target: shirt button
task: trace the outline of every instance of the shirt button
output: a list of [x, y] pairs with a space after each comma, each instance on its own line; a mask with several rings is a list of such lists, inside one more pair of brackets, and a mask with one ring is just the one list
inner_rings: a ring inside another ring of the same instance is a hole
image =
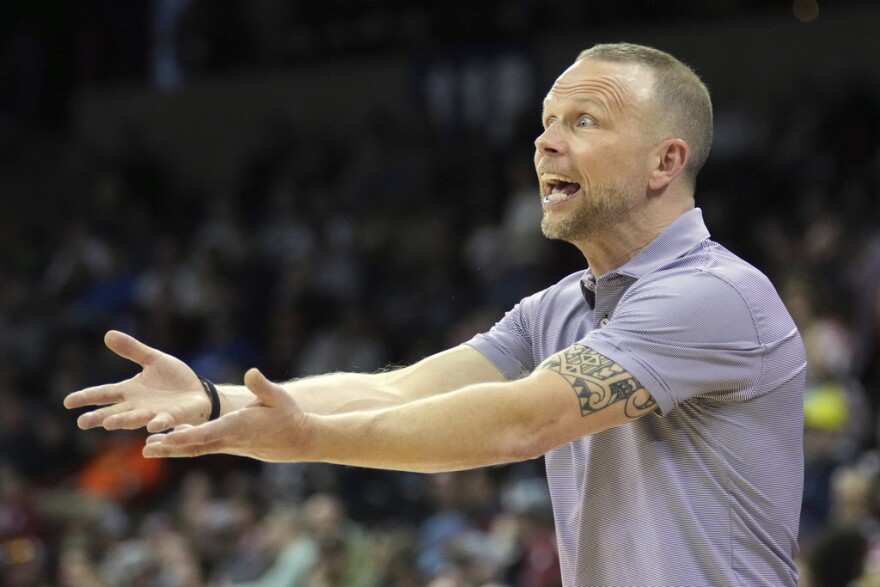
[[606, 316], [599, 321], [599, 326], [600, 328], [604, 328], [610, 321], [610, 319]]

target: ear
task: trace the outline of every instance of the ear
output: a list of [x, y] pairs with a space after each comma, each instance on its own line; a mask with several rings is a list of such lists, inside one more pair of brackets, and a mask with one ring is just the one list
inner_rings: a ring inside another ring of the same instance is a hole
[[683, 139], [677, 138], [671, 138], [663, 141], [655, 148], [650, 159], [652, 167], [649, 169], [648, 184], [651, 189], [657, 191], [666, 187], [682, 174], [689, 159], [690, 152], [689, 147]]

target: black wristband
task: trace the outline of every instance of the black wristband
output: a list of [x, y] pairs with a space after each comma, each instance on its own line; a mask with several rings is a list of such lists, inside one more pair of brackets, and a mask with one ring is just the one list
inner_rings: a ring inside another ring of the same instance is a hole
[[198, 376], [199, 379], [206, 392], [209, 396], [211, 401], [211, 410], [208, 421], [216, 420], [219, 417], [221, 408], [219, 395], [214, 383], [204, 377]]

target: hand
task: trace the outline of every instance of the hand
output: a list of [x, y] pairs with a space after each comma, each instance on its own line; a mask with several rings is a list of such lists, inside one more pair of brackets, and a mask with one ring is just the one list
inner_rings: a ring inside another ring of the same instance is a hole
[[284, 388], [269, 381], [257, 369], [251, 369], [245, 374], [244, 383], [256, 397], [251, 404], [216, 420], [195, 426], [183, 426], [165, 434], [157, 434], [149, 437], [143, 452], [145, 457], [192, 457], [210, 454], [223, 453], [249, 457], [270, 462], [296, 462], [305, 460], [309, 448], [311, 421]]
[[148, 346], [132, 337], [117, 331], [110, 331], [105, 336], [104, 340], [107, 347], [118, 355], [141, 365], [144, 369], [132, 378], [122, 382], [97, 386], [72, 393], [65, 398], [64, 405], [69, 409], [91, 406], [105, 406], [80, 416], [77, 423], [82, 430], [103, 426], [106, 430], [146, 428], [149, 432], [157, 432], [186, 424], [196, 424], [207, 421], [211, 408], [210, 399], [195, 373], [184, 363], [178, 359]]

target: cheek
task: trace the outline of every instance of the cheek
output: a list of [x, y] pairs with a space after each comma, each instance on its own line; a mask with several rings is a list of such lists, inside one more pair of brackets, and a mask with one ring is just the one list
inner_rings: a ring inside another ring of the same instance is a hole
[[572, 157], [572, 162], [582, 180], [588, 184], [594, 183], [601, 180], [599, 178], [614, 174], [615, 161], [600, 149], [596, 149], [591, 146], [589, 148], [583, 147], [575, 150], [571, 153]]
[[644, 166], [642, 166], [641, 155], [619, 143], [591, 143], [571, 151], [572, 161], [583, 179], [589, 184], [600, 184], [626, 177], [632, 177], [637, 171], [640, 175], [644, 173]]

